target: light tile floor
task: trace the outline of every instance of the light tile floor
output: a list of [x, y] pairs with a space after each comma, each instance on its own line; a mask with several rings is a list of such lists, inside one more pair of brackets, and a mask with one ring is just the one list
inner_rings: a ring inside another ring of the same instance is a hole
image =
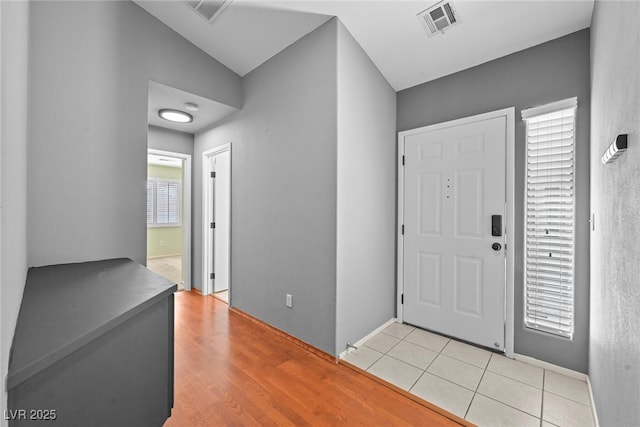
[[509, 359], [504, 356], [407, 325], [394, 323], [355, 350], [346, 355], [345, 360], [385, 380], [480, 426], [575, 426], [586, 427], [594, 425], [587, 386], [586, 382], [518, 361]]
[[165, 277], [178, 285], [178, 290], [184, 290], [184, 282], [182, 278], [182, 256], [170, 256], [168, 257], [149, 258], [147, 261], [147, 268]]
[[219, 299], [227, 303], [229, 302], [228, 295], [229, 291], [228, 290], [224, 290], [224, 291], [215, 292], [213, 295]]

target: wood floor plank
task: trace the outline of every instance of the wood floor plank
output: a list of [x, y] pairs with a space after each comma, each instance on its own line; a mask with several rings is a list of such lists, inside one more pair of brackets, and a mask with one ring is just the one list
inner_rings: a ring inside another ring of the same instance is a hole
[[165, 426], [174, 427], [232, 425], [245, 426], [277, 426], [390, 425], [456, 426], [460, 424], [345, 366], [337, 364], [308, 351], [267, 327], [231, 311], [225, 303], [217, 299], [186, 292], [178, 292], [175, 299], [175, 406]]

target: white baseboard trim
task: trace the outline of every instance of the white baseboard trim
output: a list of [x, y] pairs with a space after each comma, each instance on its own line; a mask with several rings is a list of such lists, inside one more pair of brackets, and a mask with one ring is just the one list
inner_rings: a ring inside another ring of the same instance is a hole
[[514, 359], [551, 371], [576, 379], [587, 382], [587, 384], [590, 400], [593, 419], [596, 427], [599, 427], [599, 423], [597, 415], [594, 397], [589, 376], [583, 373], [559, 366], [527, 356], [518, 354], [514, 354]]
[[528, 364], [552, 371], [566, 376], [586, 382], [588, 378], [586, 374], [566, 368], [543, 361], [527, 356], [515, 353], [514, 355], [514, 359], [524, 362]]
[[[359, 347], [374, 336], [379, 333], [390, 325], [397, 322], [397, 318], [392, 318], [376, 329], [359, 340], [352, 345]], [[347, 349], [340, 353], [338, 357], [343, 360], [349, 352], [356, 351], [353, 349]]]
[[148, 256], [147, 259], [155, 259], [171, 257], [182, 256], [182, 253], [177, 253], [175, 254], [151, 256]]
[[590, 400], [591, 404], [592, 414], [595, 426], [597, 427], [601, 426], [599, 424], [596, 408], [593, 392], [590, 380], [590, 379], [587, 375], [587, 382]]

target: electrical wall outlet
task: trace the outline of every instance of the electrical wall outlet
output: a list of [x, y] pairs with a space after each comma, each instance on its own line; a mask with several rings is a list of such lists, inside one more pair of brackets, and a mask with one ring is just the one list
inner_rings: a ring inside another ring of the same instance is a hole
[[286, 294], [286, 305], [288, 308], [292, 308], [292, 295], [290, 294]]

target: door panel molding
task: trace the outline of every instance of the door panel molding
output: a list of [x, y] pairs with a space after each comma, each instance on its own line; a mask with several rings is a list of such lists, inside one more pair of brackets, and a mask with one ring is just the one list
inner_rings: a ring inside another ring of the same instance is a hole
[[[514, 356], [514, 249], [515, 181], [515, 107], [510, 107], [503, 109], [404, 131], [398, 133], [398, 149], [397, 168], [398, 172], [397, 239], [397, 317], [401, 322], [404, 318], [403, 300], [404, 288], [404, 223], [405, 183], [404, 172], [405, 138], [422, 133], [445, 129], [501, 117], [505, 117], [505, 132], [506, 148], [505, 152], [506, 190], [505, 222], [503, 225], [505, 229], [505, 244], [506, 264], [504, 317], [505, 337], [505, 353], [509, 358]], [[482, 148], [478, 141], [466, 141], [464, 151], [458, 143], [457, 152], [472, 151]], [[421, 156], [432, 157], [439, 157], [437, 152], [420, 153]]]

